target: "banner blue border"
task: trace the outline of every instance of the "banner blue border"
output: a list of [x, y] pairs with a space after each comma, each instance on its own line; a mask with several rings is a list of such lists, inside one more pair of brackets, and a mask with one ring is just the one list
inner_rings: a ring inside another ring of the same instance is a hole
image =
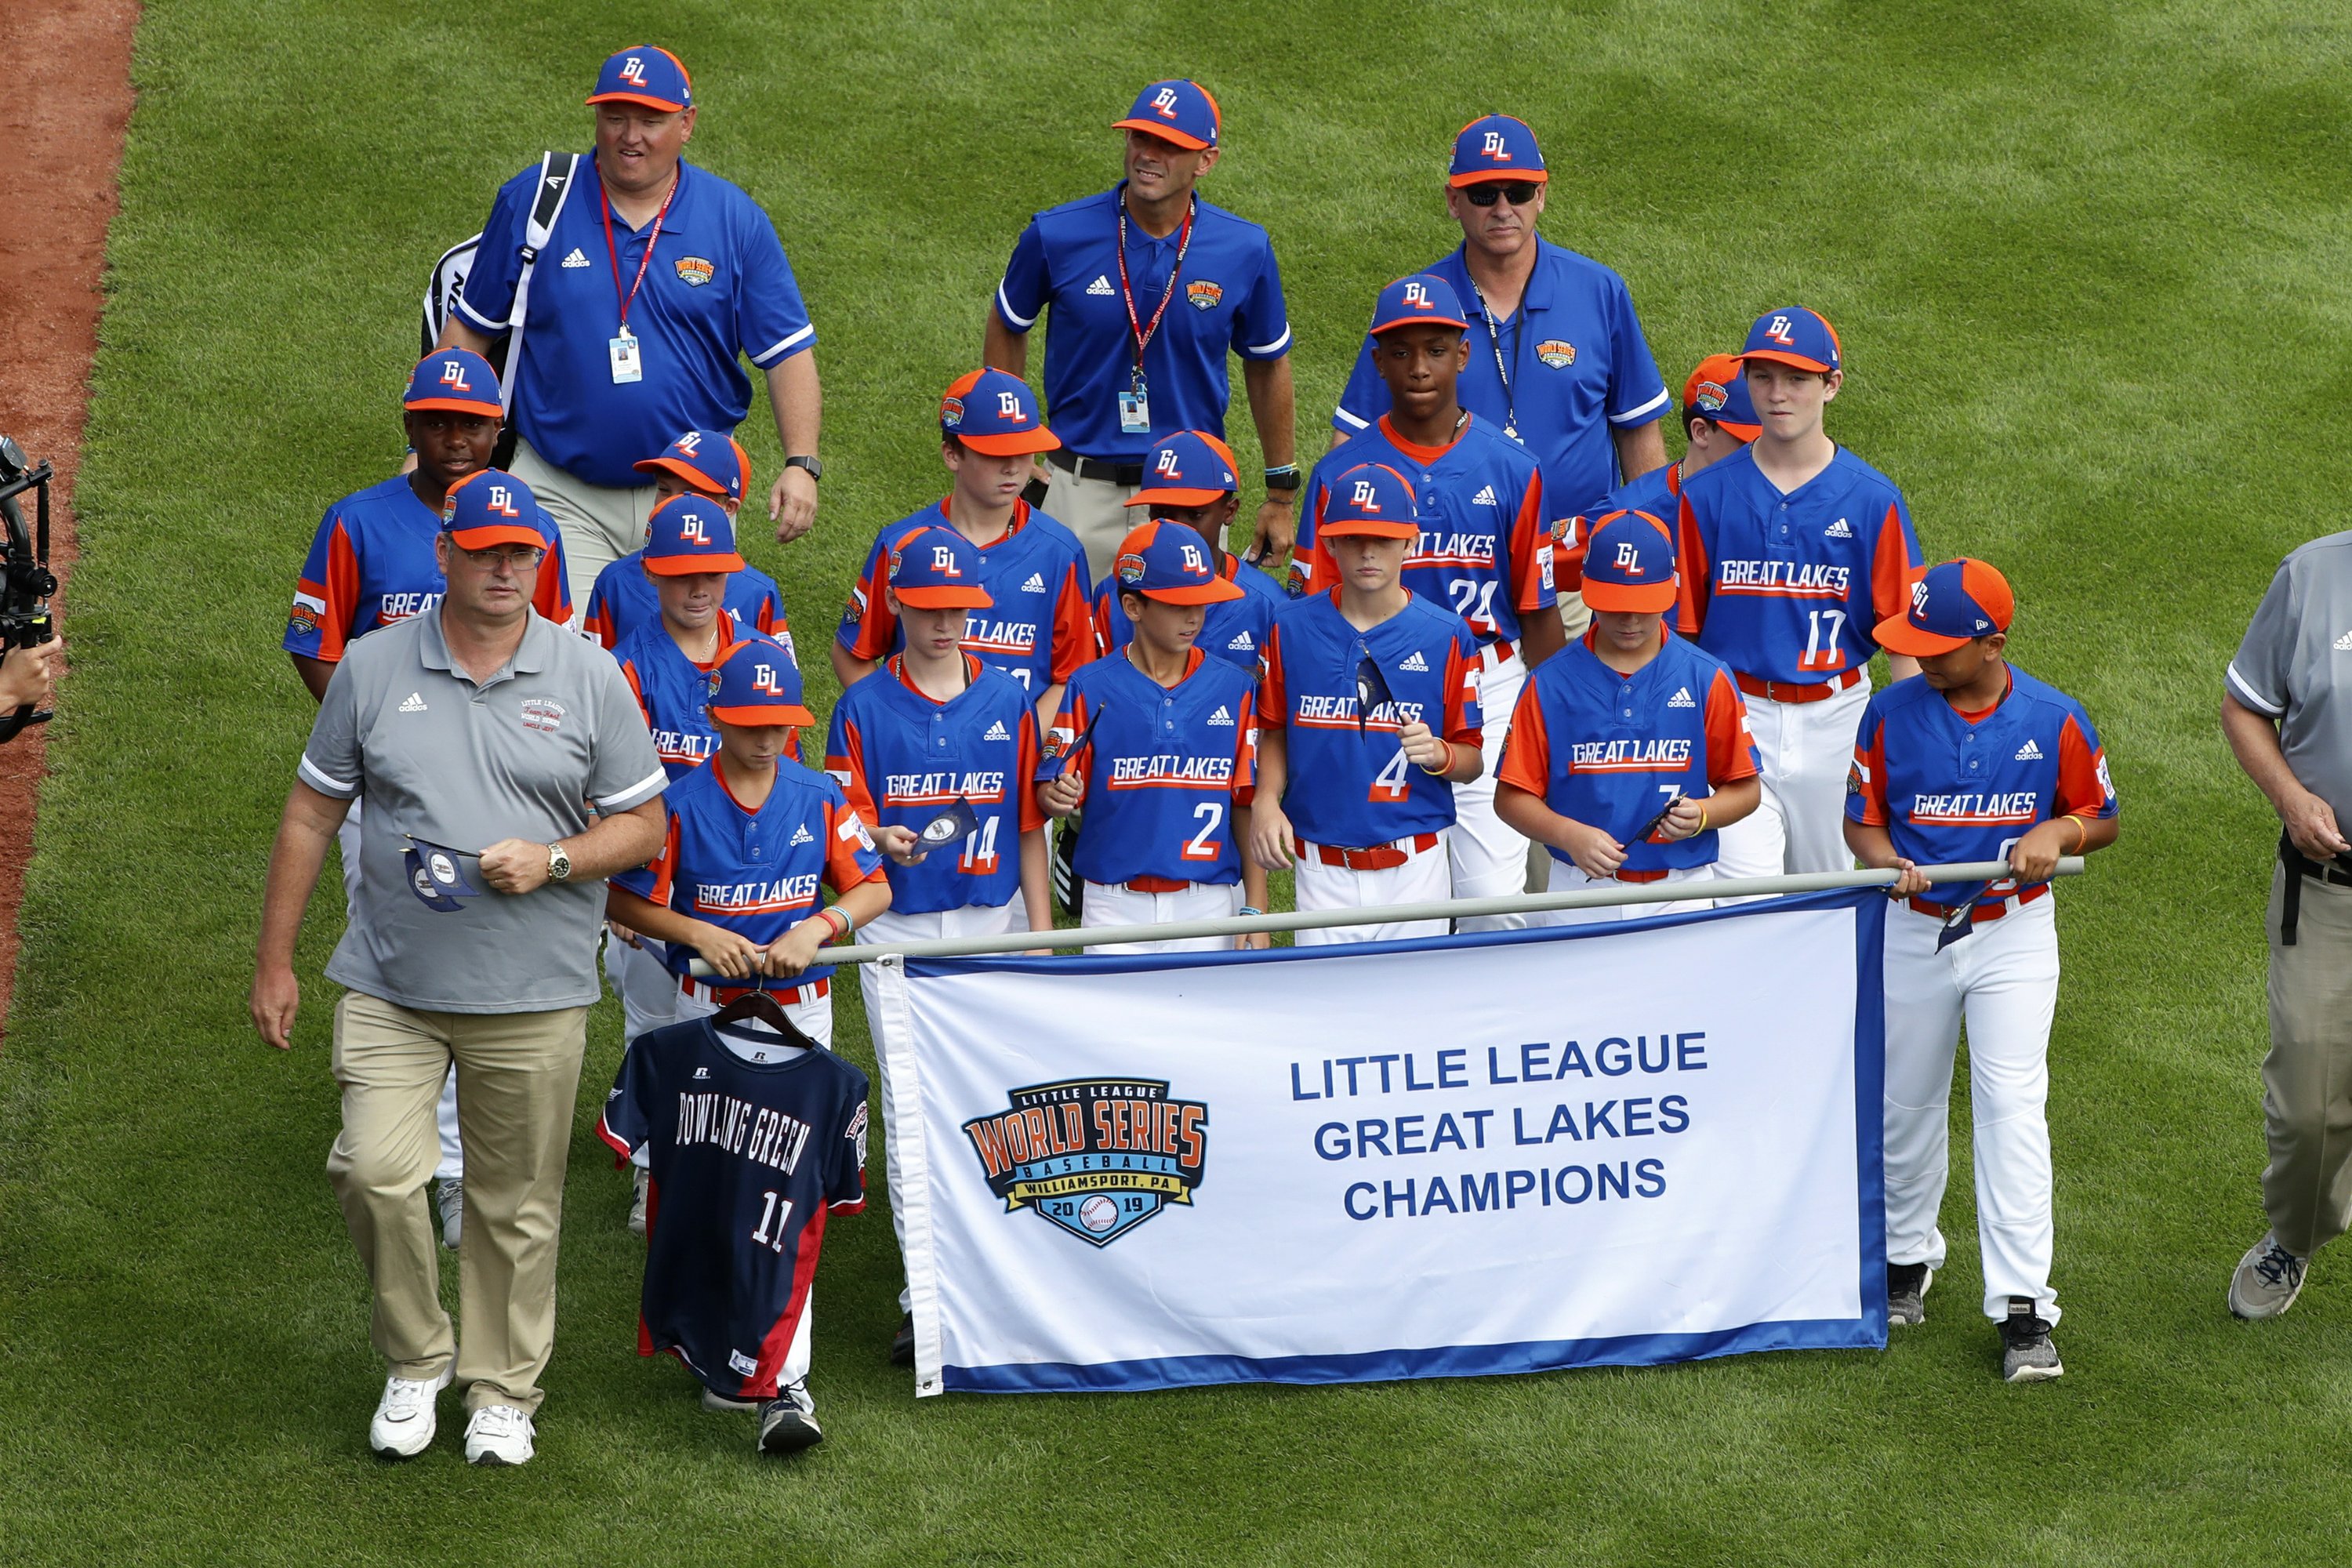
[[1025, 956], [908, 960], [909, 977], [984, 973], [1109, 973], [1248, 963], [1311, 962], [1339, 956], [1584, 940], [1638, 930], [1746, 918], [1761, 913], [1835, 909], [1853, 910], [1856, 983], [1853, 1035], [1854, 1120], [1860, 1248], [1857, 1261], [1859, 1313], [1855, 1318], [1763, 1322], [1693, 1334], [1658, 1334], [1268, 1358], [1213, 1355], [1152, 1358], [1098, 1363], [1042, 1363], [941, 1367], [942, 1388], [950, 1392], [1008, 1394], [1134, 1392], [1242, 1383], [1310, 1384], [1527, 1373], [1611, 1365], [1651, 1365], [1777, 1350], [1885, 1349], [1886, 1340], [1883, 1100], [1885, 1067], [1884, 944], [1887, 899], [1878, 889], [1854, 889], [1763, 900], [1710, 910], [1669, 912], [1640, 920], [1290, 949], [1044, 959]]

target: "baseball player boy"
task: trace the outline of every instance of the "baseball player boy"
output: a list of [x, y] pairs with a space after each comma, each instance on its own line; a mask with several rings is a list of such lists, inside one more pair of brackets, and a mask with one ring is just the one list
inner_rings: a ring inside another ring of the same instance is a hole
[[[1197, 645], [1211, 606], [1241, 601], [1244, 591], [1217, 572], [1207, 542], [1187, 524], [1161, 518], [1132, 531], [1114, 559], [1114, 574], [1132, 635], [1119, 652], [1083, 666], [1075, 673], [1046, 736], [1035, 786], [1038, 805], [1050, 816], [1066, 817], [1086, 803], [1088, 821], [1073, 857], [1085, 883], [1081, 924], [1087, 926], [1144, 925], [1261, 913], [1265, 902], [1266, 870], [1240, 853], [1248, 837], [1255, 761], [1255, 677], [1229, 660], [1211, 658]], [[1199, 951], [1266, 945], [1263, 933], [1252, 938], [1197, 938], [1106, 945], [1093, 952]]]
[[[1865, 668], [1877, 647], [1874, 628], [1901, 616], [1922, 561], [1905, 500], [1893, 482], [1828, 437], [1822, 412], [1843, 385], [1842, 346], [1829, 322], [1813, 310], [1788, 306], [1758, 318], [1738, 357], [1761, 431], [1755, 441], [1684, 479], [1679, 511], [1680, 630], [1732, 668], [1748, 706], [1763, 773], [1759, 810], [1723, 837], [1717, 872], [1727, 878], [1846, 870], [1852, 860], [1839, 831], [1839, 788], [1860, 715], [1870, 695]], [[1890, 649], [1890, 673], [1897, 682], [1917, 672], [1914, 660]]]
[[[1258, 694], [1259, 774], [1249, 841], [1253, 857], [1267, 869], [1296, 867], [1296, 905], [1301, 912], [1444, 900], [1451, 889], [1445, 835], [1455, 820], [1454, 786], [1478, 777], [1483, 763], [1477, 643], [1464, 617], [1412, 592], [1402, 580], [1405, 561], [1422, 530], [1412, 484], [1393, 468], [1365, 463], [1335, 477], [1318, 522], [1318, 542], [1339, 569], [1336, 585], [1286, 606], [1270, 634]], [[1417, 921], [1300, 931], [1297, 941], [1307, 945], [1443, 934], [1444, 921]]]
[[[1671, 533], [1664, 521], [1647, 512], [1624, 510], [1601, 519], [1592, 532], [1585, 596], [1593, 616], [1588, 635], [1533, 672], [1512, 716], [1496, 797], [1498, 815], [1549, 851], [1552, 891], [1612, 882], [1641, 884], [1711, 879], [1721, 829], [1753, 812], [1761, 792], [1744, 707], [1727, 668], [1664, 626], [1676, 596]], [[1530, 917], [1534, 924], [1583, 923], [1660, 912], [1650, 906], [1626, 905], [1547, 912]]]
[[1064, 682], [1095, 651], [1085, 552], [1068, 530], [1020, 498], [1035, 454], [1059, 447], [1025, 383], [1000, 371], [983, 369], [962, 375], [947, 389], [940, 405], [941, 454], [953, 480], [948, 497], [881, 529], [844, 611], [830, 655], [845, 690], [861, 681], [907, 641], [885, 591], [886, 573], [900, 544], [918, 530], [947, 528], [972, 544], [971, 574], [954, 585], [982, 595], [967, 603], [989, 612], [971, 617], [964, 647], [990, 667], [1005, 672], [1030, 696], [1041, 721], [1056, 710]]
[[[480, 356], [457, 349], [429, 353], [414, 368], [403, 401], [404, 431], [417, 459], [413, 469], [341, 499], [323, 514], [298, 583], [283, 646], [314, 701], [321, 698], [349, 643], [363, 634], [434, 608], [447, 587], [436, 556], [443, 501], [451, 488], [486, 469], [499, 432], [501, 415], [497, 375]], [[437, 1115], [443, 1156], [436, 1173], [436, 1202], [446, 1246], [455, 1250], [462, 1233], [462, 1166], [453, 1073], [446, 1083]], [[361, 870], [360, 836], [363, 803], [355, 797], [338, 833], [348, 915], [356, 908]], [[540, 573], [533, 605], [546, 618], [568, 623], [572, 614], [557, 542], [555, 569]]]
[[[720, 505], [731, 523], [736, 521], [751, 472], [748, 458], [735, 439], [717, 431], [687, 431], [656, 458], [640, 460], [634, 467], [653, 476], [656, 507], [680, 495], [694, 495]], [[610, 650], [642, 625], [659, 618], [659, 606], [653, 583], [643, 568], [643, 545], [600, 571], [586, 604], [582, 628]], [[769, 637], [792, 652], [794, 646], [777, 586], [772, 578], [747, 562], [742, 570], [728, 574], [723, 607], [737, 638], [756, 632]]]
[[[1878, 645], [1918, 659], [1920, 676], [1881, 689], [1866, 707], [1851, 765], [1844, 837], [1864, 866], [1900, 870], [1885, 930], [1885, 1162], [1889, 1321], [1915, 1324], [1924, 1321], [1924, 1295], [1947, 1250], [1936, 1220], [1948, 1177], [1948, 1105], [1956, 1047], [1965, 1021], [1970, 1053], [1975, 1177], [1986, 1312], [2000, 1327], [2006, 1382], [2056, 1378], [2063, 1370], [2049, 1334], [2060, 1316], [2049, 1281], [2053, 1242], [2046, 1058], [2060, 967], [2049, 877], [2061, 856], [2092, 852], [2116, 840], [2117, 801], [2097, 733], [2079, 702], [2005, 662], [2014, 598], [2003, 576], [1984, 562], [1963, 558], [1934, 566], [1912, 590], [1907, 610], [1875, 627]], [[1929, 885], [1916, 864], [2005, 859], [2013, 875], [1983, 886]]]
[[[1028, 783], [1037, 775], [1037, 727], [1025, 687], [969, 649], [967, 618], [992, 608], [981, 550], [955, 528], [940, 522], [898, 533], [883, 569], [874, 608], [887, 613], [900, 646], [873, 678], [848, 688], [832, 710], [825, 764], [890, 861], [891, 908], [867, 927], [870, 942], [972, 936], [1052, 928], [1045, 823]], [[901, 1291], [902, 1322], [890, 1348], [893, 1361], [908, 1363], [914, 1354], [910, 1298]], [[924, 829], [960, 817], [961, 835], [933, 847]], [[874, 1039], [882, 1037], [874, 987], [860, 986]], [[885, 1126], [895, 1125], [888, 1074], [884, 1074]], [[902, 1248], [903, 1218], [893, 1213]]]
[[[1142, 517], [1174, 521], [1194, 530], [1205, 545], [1215, 574], [1239, 590], [1235, 595], [1207, 602], [1196, 645], [1205, 653], [1229, 661], [1256, 675], [1266, 630], [1288, 599], [1273, 577], [1223, 548], [1226, 531], [1238, 512], [1237, 462], [1223, 440], [1205, 431], [1181, 431], [1160, 438], [1145, 457], [1143, 487], [1124, 503], [1127, 508], [1149, 508]], [[1126, 594], [1114, 573], [1097, 585], [1093, 611], [1098, 658], [1122, 651], [1133, 637], [1133, 624], [1122, 605]]]
[[1637, 476], [1615, 489], [1591, 516], [1575, 519], [1570, 537], [1555, 548], [1555, 584], [1563, 603], [1580, 584], [1587, 535], [1594, 520], [1622, 510], [1637, 510], [1671, 521], [1677, 519], [1682, 485], [1690, 476], [1751, 442], [1760, 434], [1740, 363], [1735, 355], [1717, 354], [1703, 359], [1685, 381], [1680, 416], [1685, 435], [1685, 450], [1682, 458]]
[[[1470, 352], [1467, 321], [1451, 283], [1433, 273], [1398, 279], [1381, 292], [1370, 329], [1372, 363], [1386, 384], [1389, 408], [1372, 426], [1321, 458], [1310, 478], [1291, 579], [1303, 594], [1321, 593], [1338, 580], [1334, 557], [1321, 543], [1320, 520], [1330, 505], [1332, 484], [1343, 471], [1364, 463], [1382, 464], [1407, 477], [1413, 491], [1423, 530], [1405, 563], [1403, 584], [1415, 594], [1466, 620], [1475, 637], [1481, 710], [1500, 719], [1516, 705], [1528, 669], [1559, 650], [1566, 636], [1554, 605], [1553, 541], [1538, 461], [1519, 444], [1460, 405], [1456, 390]], [[1487, 757], [1478, 779], [1454, 790], [1456, 822], [1447, 836], [1454, 897], [1469, 898], [1517, 894], [1527, 885], [1528, 841], [1495, 816], [1493, 774], [1504, 739], [1499, 722], [1486, 731]], [[1526, 925], [1525, 915], [1465, 919], [1463, 929], [1507, 929]]]

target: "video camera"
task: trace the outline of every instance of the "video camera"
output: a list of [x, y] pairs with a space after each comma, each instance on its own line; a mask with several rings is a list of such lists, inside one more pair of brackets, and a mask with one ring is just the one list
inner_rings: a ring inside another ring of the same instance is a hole
[[[29, 466], [23, 449], [10, 437], [0, 436], [0, 523], [5, 523], [5, 542], [0, 542], [0, 660], [10, 649], [37, 647], [54, 639], [55, 630], [47, 602], [58, 584], [49, 567], [51, 464], [46, 460]], [[50, 720], [54, 712], [26, 703], [0, 717], [0, 744], [12, 740], [27, 726]], [[36, 529], [27, 532], [17, 497], [29, 489], [36, 495]]]

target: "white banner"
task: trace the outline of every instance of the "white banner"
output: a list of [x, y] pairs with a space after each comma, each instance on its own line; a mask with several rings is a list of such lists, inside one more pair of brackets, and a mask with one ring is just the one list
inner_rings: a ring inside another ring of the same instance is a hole
[[1633, 921], [1368, 946], [1090, 960], [892, 960], [865, 971], [880, 991], [891, 1194], [904, 1222], [920, 1392], [1127, 1390], [1235, 1381], [1340, 1382], [1660, 1362], [1778, 1348], [1884, 1347], [1885, 1328], [1880, 1155], [1884, 894], [1866, 889]]

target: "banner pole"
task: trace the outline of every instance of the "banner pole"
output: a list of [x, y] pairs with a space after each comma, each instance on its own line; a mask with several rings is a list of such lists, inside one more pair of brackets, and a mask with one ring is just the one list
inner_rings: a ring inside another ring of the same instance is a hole
[[[820, 962], [829, 965], [875, 963], [890, 954], [917, 958], [1023, 953], [1038, 948], [1076, 949], [1122, 942], [1171, 940], [1576, 909], [1715, 900], [1729, 900], [1892, 885], [1898, 872], [1859, 870], [1774, 877], [1617, 885], [1559, 893], [1522, 894], [1303, 913], [1294, 912], [1140, 925], [1015, 932], [986, 937], [926, 939], [820, 949]], [[2006, 861], [1981, 861], [1919, 867], [1931, 883], [1994, 881], [2011, 875]], [[2085, 868], [2082, 856], [2062, 857], [2053, 876], [2079, 876]], [[705, 978], [713, 973], [698, 958], [690, 966], [691, 973]]]

